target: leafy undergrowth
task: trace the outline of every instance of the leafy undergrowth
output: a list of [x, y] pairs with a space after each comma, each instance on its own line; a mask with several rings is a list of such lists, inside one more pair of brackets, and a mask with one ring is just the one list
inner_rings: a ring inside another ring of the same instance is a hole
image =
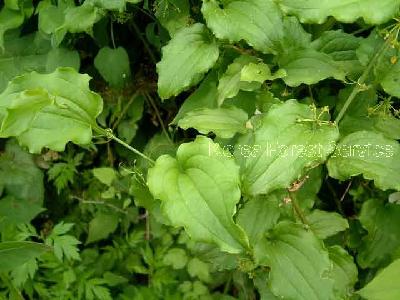
[[4, 0], [0, 9], [0, 299], [101, 299], [189, 299], [400, 300], [400, 105], [399, 18], [400, 0], [76, 0]]

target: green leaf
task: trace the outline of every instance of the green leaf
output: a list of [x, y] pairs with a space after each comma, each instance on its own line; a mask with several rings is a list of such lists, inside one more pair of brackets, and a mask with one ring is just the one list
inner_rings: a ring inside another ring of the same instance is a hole
[[2, 92], [6, 87], [9, 81], [18, 75], [21, 75], [27, 72], [36, 71], [40, 73], [51, 73], [58, 67], [71, 67], [79, 71], [80, 61], [79, 55], [77, 51], [68, 50], [64, 48], [59, 48], [51, 49], [50, 43], [42, 38], [37, 32], [36, 34], [27, 35], [22, 37], [9, 38], [5, 40], [5, 52], [0, 57], [0, 92]]
[[23, 23], [24, 19], [24, 15], [20, 11], [12, 10], [6, 7], [3, 7], [0, 12], [0, 53], [4, 51], [4, 35], [6, 31], [19, 27]]
[[273, 193], [268, 195], [261, 195], [248, 200], [243, 207], [239, 211], [237, 219], [237, 223], [244, 229], [248, 236], [251, 245], [255, 245], [264, 235], [268, 230], [272, 229], [277, 222], [280, 215], [279, 203], [280, 201], [278, 194]]
[[[9, 83], [8, 87], [0, 96], [0, 119], [1, 124], [0, 137], [16, 136], [22, 146], [27, 146], [32, 153], [39, 153], [44, 146], [56, 151], [63, 151], [67, 142], [71, 141], [80, 145], [88, 144], [92, 139], [92, 127], [97, 127], [96, 120], [102, 109], [102, 100], [100, 96], [89, 89], [89, 75], [81, 74], [70, 68], [59, 68], [52, 74], [39, 74], [35, 72], [18, 77]], [[5, 117], [1, 119], [2, 113]]]
[[93, 25], [103, 16], [104, 12], [101, 8], [96, 7], [91, 1], [85, 1], [81, 6], [76, 6], [70, 1], [59, 1], [58, 6], [50, 5], [43, 5], [43, 7], [39, 7], [39, 29], [44, 33], [52, 35], [52, 42], [54, 46], [58, 46], [64, 38], [67, 32], [74, 33], [86, 32], [91, 33]]
[[25, 198], [17, 199], [11, 196], [6, 196], [0, 200], [0, 218], [1, 222], [4, 222], [10, 224], [15, 224], [28, 223], [44, 210], [39, 203], [31, 202]]
[[54, 255], [62, 262], [64, 257], [69, 260], [80, 260], [80, 257], [78, 251], [77, 245], [81, 242], [74, 237], [70, 235], [66, 235], [67, 232], [70, 231], [74, 224], [70, 223], [65, 223], [61, 222], [56, 225], [53, 229], [51, 233], [46, 240], [46, 244], [53, 246], [54, 250]]
[[90, 221], [89, 226], [88, 237], [86, 243], [87, 244], [95, 242], [101, 240], [105, 239], [112, 233], [116, 230], [119, 223], [119, 218], [117, 214], [109, 213], [99, 213]]
[[197, 277], [204, 282], [209, 282], [211, 278], [210, 277], [209, 267], [208, 264], [195, 257], [190, 260], [187, 267], [189, 275], [192, 277]]
[[0, 242], [0, 272], [5, 272], [10, 271], [22, 265], [32, 259], [38, 257], [44, 253], [50, 251], [51, 248], [43, 244], [25, 241], [19, 242]]
[[169, 265], [173, 267], [173, 269], [181, 269], [185, 267], [188, 261], [188, 258], [186, 254], [185, 250], [178, 248], [170, 248], [163, 258], [163, 263], [167, 265]]
[[384, 0], [380, 1], [370, 0], [337, 0], [333, 1], [329, 0], [279, 0], [278, 2], [285, 13], [296, 15], [302, 23], [324, 23], [328, 16], [332, 16], [337, 20], [341, 22], [350, 23], [355, 21], [359, 18], [363, 18], [366, 23], [371, 24], [380, 24], [384, 23], [395, 16], [400, 6], [400, 0]]
[[248, 119], [247, 113], [240, 109], [235, 107], [228, 107], [226, 108], [222, 108], [210, 109], [206, 108], [193, 110], [189, 112], [178, 122], [178, 126], [184, 129], [193, 128], [204, 134], [211, 132], [215, 133], [218, 137], [225, 138], [231, 138], [237, 133], [246, 133], [246, 123]]
[[117, 177], [116, 171], [112, 168], [106, 167], [102, 167], [100, 168], [96, 168], [92, 170], [93, 172], [93, 174], [99, 181], [108, 186], [111, 186], [113, 182]]
[[376, 277], [357, 293], [367, 300], [396, 300], [400, 298], [400, 259], [397, 259], [384, 269], [375, 276]]
[[248, 247], [248, 241], [242, 229], [234, 223], [232, 218], [236, 211], [236, 205], [240, 200], [239, 177], [239, 169], [233, 159], [225, 156], [219, 157], [210, 154], [210, 147], [218, 148], [218, 145], [213, 143], [210, 139], [199, 136], [194, 142], [183, 144], [179, 147], [175, 159], [168, 155], [164, 155], [158, 158], [154, 167], [148, 170], [148, 185], [155, 198], [162, 200], [162, 208], [174, 226], [184, 226], [189, 235], [195, 240], [199, 241], [216, 243], [224, 251], [235, 253], [241, 252]]
[[353, 35], [345, 33], [339, 29], [335, 31], [326, 31], [316, 40], [312, 42], [311, 46], [319, 52], [327, 54], [338, 64], [340, 65], [342, 69], [346, 71], [347, 74], [351, 74], [359, 72], [361, 69], [361, 65], [359, 62], [356, 52], [360, 45], [361, 38], [356, 37]]
[[282, 188], [288, 188], [292, 182], [301, 177], [307, 169], [310, 169], [325, 161], [327, 157], [334, 149], [334, 145], [339, 136], [337, 127], [333, 124], [325, 122], [317, 124], [315, 119], [316, 109], [300, 103], [294, 100], [289, 100], [282, 104], [274, 104], [268, 112], [254, 119], [254, 132], [249, 133], [239, 140], [235, 148], [235, 156], [241, 164], [242, 189], [244, 193], [252, 195], [263, 194]]
[[174, 0], [164, 1], [162, 0], [157, 2], [156, 10], [155, 14], [161, 25], [165, 27], [168, 31], [172, 38], [180, 29], [188, 26], [190, 18], [189, 9], [189, 0]]
[[[33, 218], [33, 211], [38, 212], [41, 208], [43, 202], [44, 196], [43, 173], [36, 165], [34, 161], [34, 157], [21, 149], [14, 140], [9, 140], [6, 144], [4, 153], [0, 155], [0, 190], [3, 189], [7, 195], [12, 196], [8, 200], [8, 205], [6, 202], [2, 202], [3, 208], [13, 204], [14, 208], [8, 212], [2, 211], [4, 213], [14, 216], [15, 220], [21, 221], [22, 220], [31, 221], [27, 219]], [[24, 211], [19, 211], [19, 207], [24, 206]], [[16, 216], [20, 214], [20, 218]], [[21, 202], [17, 204], [20, 199]]]
[[218, 91], [218, 104], [221, 105], [226, 98], [233, 98], [238, 94], [240, 90], [251, 91], [259, 89], [264, 81], [284, 77], [287, 73], [283, 70], [279, 70], [273, 76], [268, 66], [255, 57], [247, 55], [241, 55], [232, 62], [228, 67], [226, 71], [219, 80]]
[[284, 221], [279, 223], [269, 234], [264, 246], [266, 259], [266, 263], [271, 269], [268, 283], [270, 288], [274, 295], [287, 299], [306, 300], [310, 300], [331, 299], [333, 292], [333, 281], [327, 278], [331, 266], [329, 260], [328, 253], [324, 248], [320, 240], [315, 237], [312, 232], [305, 229], [302, 225]]
[[307, 216], [307, 220], [311, 229], [317, 237], [321, 239], [325, 239], [328, 237], [332, 236], [341, 231], [346, 230], [349, 226], [347, 220], [337, 213], [332, 212], [328, 212], [316, 209], [311, 212], [311, 214]]
[[218, 46], [215, 40], [203, 24], [197, 23], [189, 27], [180, 30], [167, 45], [162, 48], [162, 59], [157, 65], [157, 71], [159, 76], [158, 83], [158, 93], [162, 99], [166, 99], [176, 95], [190, 87], [200, 82], [203, 76], [215, 63], [219, 56], [219, 51]]
[[108, 47], [102, 47], [96, 56], [94, 62], [95, 66], [101, 75], [111, 86], [119, 88], [123, 87], [126, 82], [130, 79], [131, 75], [130, 64], [128, 55], [126, 51], [123, 47], [119, 47], [115, 49], [112, 49]]
[[185, 100], [171, 124], [177, 124], [178, 121], [184, 117], [187, 113], [196, 109], [206, 108], [210, 108], [210, 109], [218, 107], [217, 102], [217, 95], [216, 76], [214, 72], [210, 72], [210, 73], [203, 81], [197, 89]]
[[378, 267], [383, 263], [387, 263], [391, 258], [394, 253], [400, 246], [400, 234], [399, 230], [400, 226], [400, 205], [397, 204], [387, 203], [386, 204], [379, 200], [371, 199], [363, 204], [359, 219], [363, 227], [368, 231], [368, 235], [362, 239], [363, 241], [359, 249], [359, 253], [357, 258], [358, 262], [362, 268], [372, 267]]
[[208, 26], [213, 32], [218, 39], [228, 40], [232, 43], [244, 40], [255, 49], [265, 53], [277, 53], [277, 48], [276, 44], [282, 37], [283, 27], [281, 11], [274, 1], [268, 0], [234, 0], [230, 1], [208, 0], [204, 0], [201, 9]]
[[358, 272], [357, 267], [354, 262], [353, 257], [347, 253], [348, 252], [339, 246], [333, 246], [328, 248], [329, 253], [329, 257], [333, 264], [333, 267], [331, 273], [331, 277], [334, 281], [334, 290], [336, 295], [342, 299], [346, 299], [346, 296], [351, 295], [353, 291], [355, 283], [358, 281]]
[[339, 64], [336, 62], [327, 54], [319, 52], [313, 49], [303, 49], [299, 50], [294, 50], [285, 55], [280, 55], [278, 62], [280, 67], [286, 71], [286, 75], [283, 79], [287, 85], [294, 87], [304, 83], [309, 85], [317, 83], [322, 80], [332, 77], [338, 80], [344, 81], [345, 77], [345, 72], [341, 69]]
[[400, 174], [398, 171], [400, 168], [400, 146], [398, 142], [387, 138], [381, 134], [370, 131], [358, 131], [343, 138], [339, 143], [335, 151], [328, 161], [327, 165], [330, 176], [340, 180], [345, 180], [351, 177], [362, 174], [365, 179], [374, 180], [375, 185], [383, 190], [390, 189], [400, 190]]

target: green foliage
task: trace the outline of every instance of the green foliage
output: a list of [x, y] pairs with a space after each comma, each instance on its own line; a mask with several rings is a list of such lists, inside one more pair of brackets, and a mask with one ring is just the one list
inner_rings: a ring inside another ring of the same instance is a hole
[[392, 300], [399, 298], [400, 218], [400, 87], [399, 0], [144, 0], [38, 0], [5, 0], [0, 5], [0, 299], [149, 300], [278, 299], [309, 300]]

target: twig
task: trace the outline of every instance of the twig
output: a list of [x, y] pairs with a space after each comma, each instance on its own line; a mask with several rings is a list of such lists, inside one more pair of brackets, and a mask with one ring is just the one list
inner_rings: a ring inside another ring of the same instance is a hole
[[105, 201], [100, 201], [86, 200], [77, 196], [71, 196], [71, 199], [74, 199], [79, 201], [84, 204], [88, 204], [103, 205], [111, 208], [117, 211], [126, 215], [128, 214], [126, 211], [110, 203], [104, 202]]
[[132, 20], [131, 24], [136, 34], [142, 42], [145, 48], [148, 53], [151, 60], [154, 65], [156, 65], [157, 61], [150, 47], [145, 39], [144, 39], [140, 30], [134, 21]]
[[391, 36], [388, 37], [388, 38], [381, 47], [375, 54], [374, 57], [373, 57], [357, 82], [356, 86], [353, 89], [339, 113], [335, 120], [335, 123], [338, 124], [341, 120], [346, 112], [348, 108], [359, 92], [360, 92], [366, 89], [363, 86], [366, 81], [371, 70], [376, 62], [389, 46], [391, 40], [392, 40]]
[[170, 143], [173, 143], [171, 139], [167, 130], [166, 129], [162, 119], [159, 111], [151, 96], [146, 92], [144, 94], [146, 98], [150, 104], [150, 105], [154, 110], [157, 118], [162, 128], [163, 133], [165, 134]]
[[352, 179], [347, 186], [345, 191], [341, 197], [339, 201], [342, 202], [343, 202], [344, 199], [350, 188], [352, 184]]

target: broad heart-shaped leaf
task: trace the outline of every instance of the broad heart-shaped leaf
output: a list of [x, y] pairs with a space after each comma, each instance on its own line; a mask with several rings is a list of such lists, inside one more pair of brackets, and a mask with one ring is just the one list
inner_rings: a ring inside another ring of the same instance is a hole
[[[323, 162], [334, 149], [334, 145], [339, 136], [338, 128], [333, 124], [322, 121], [313, 121], [315, 114], [319, 114], [316, 109], [304, 104], [300, 104], [295, 100], [289, 100], [284, 103], [273, 105], [267, 113], [254, 119], [254, 131], [247, 134], [242, 138], [238, 140], [235, 155], [241, 166], [242, 187], [244, 192], [251, 195], [266, 194], [277, 189], [289, 187], [291, 183], [303, 175], [306, 169], [310, 169]], [[242, 147], [253, 149], [248, 154], [243, 155]]]
[[331, 273], [331, 277], [334, 281], [334, 291], [337, 296], [341, 298], [338, 299], [346, 299], [346, 297], [352, 293], [354, 285], [358, 280], [358, 272], [357, 267], [354, 262], [352, 256], [345, 250], [341, 247], [336, 245], [328, 248], [329, 253], [329, 257], [333, 265]]
[[19, 242], [0, 242], [0, 272], [6, 272], [12, 270], [17, 267], [32, 259], [37, 257], [46, 252], [51, 250], [51, 247], [47, 246], [43, 244], [25, 241]]
[[193, 142], [184, 144], [179, 147], [175, 158], [168, 155], [164, 155], [158, 158], [154, 167], [148, 170], [148, 186], [154, 197], [162, 200], [162, 208], [174, 226], [183, 226], [191, 237], [197, 241], [216, 243], [222, 250], [232, 253], [238, 253], [244, 251], [248, 246], [247, 238], [243, 230], [235, 224], [232, 218], [236, 211], [236, 205], [239, 201], [241, 195], [239, 185], [239, 168], [235, 163], [233, 159], [226, 156], [211, 155], [209, 148], [218, 146], [210, 139], [200, 136]]
[[310, 48], [311, 49], [306, 49], [294, 50], [284, 55], [281, 55], [278, 59], [279, 66], [286, 71], [286, 75], [283, 79], [287, 85], [294, 87], [298, 86], [303, 83], [310, 85], [318, 82], [324, 79], [332, 77], [338, 80], [344, 81], [345, 77], [345, 73], [340, 64], [334, 61], [329, 55]]
[[0, 96], [0, 137], [8, 137], [15, 136], [22, 145], [28, 147], [30, 152], [35, 153], [40, 152], [42, 148], [46, 147], [56, 151], [63, 151], [67, 142], [71, 141], [80, 145], [88, 144], [92, 137], [92, 129], [96, 124], [96, 118], [102, 110], [102, 100], [100, 96], [89, 89], [89, 76], [85, 74], [80, 74], [71, 68], [58, 68], [55, 72], [48, 74], [39, 74], [34, 72], [17, 77], [11, 81], [6, 89]]
[[159, 76], [158, 83], [158, 93], [162, 99], [166, 99], [176, 95], [199, 82], [207, 71], [213, 67], [219, 56], [219, 51], [217, 43], [206, 27], [203, 24], [197, 23], [189, 27], [184, 28], [177, 33], [167, 45], [162, 48], [162, 59], [157, 65], [157, 71]]
[[387, 203], [386, 204], [379, 200], [371, 199], [364, 203], [362, 207], [361, 213], [359, 218], [362, 225], [368, 232], [367, 236], [363, 238], [363, 241], [359, 249], [359, 253], [357, 258], [359, 265], [363, 268], [371, 267], [371, 268], [380, 266], [381, 264], [389, 262], [395, 251], [400, 249], [400, 205], [397, 204]]
[[322, 211], [323, 210], [314, 209], [311, 214], [307, 216], [307, 220], [311, 229], [318, 238], [324, 239], [337, 233], [346, 230], [349, 226], [348, 221], [337, 213]]
[[327, 165], [330, 176], [340, 180], [345, 180], [351, 177], [362, 174], [365, 179], [374, 180], [375, 185], [383, 190], [390, 189], [400, 190], [400, 146], [398, 142], [385, 137], [380, 133], [369, 131], [358, 131], [343, 138], [339, 143], [333, 154], [328, 161]]
[[388, 266], [379, 272], [374, 278], [374, 279], [359, 291], [357, 293], [367, 300], [396, 300], [400, 299], [400, 259], [397, 259]]
[[130, 79], [131, 75], [130, 64], [128, 55], [125, 49], [121, 47], [114, 49], [107, 47], [102, 47], [96, 56], [94, 62], [95, 66], [103, 78], [112, 86], [120, 88], [122, 87], [126, 81]]
[[246, 133], [246, 123], [248, 119], [247, 113], [240, 109], [235, 107], [227, 107], [225, 108], [208, 109], [208, 108], [194, 110], [188, 113], [178, 122], [178, 126], [184, 129], [193, 128], [204, 134], [211, 132], [215, 133], [218, 137], [225, 138], [231, 138], [237, 133]]
[[332, 16], [337, 20], [341, 22], [349, 23], [353, 22], [362, 17], [367, 24], [380, 24], [384, 23], [396, 15], [400, 6], [400, 0], [383, 0], [379, 1], [373, 0], [301, 0], [277, 0], [284, 12], [295, 15], [299, 18], [302, 23], [322, 23], [326, 20], [328, 16]]
[[201, 9], [208, 26], [213, 32], [218, 39], [228, 40], [231, 42], [237, 42], [244, 40], [255, 49], [265, 53], [277, 53], [277, 43], [282, 37], [282, 31], [283, 25], [281, 11], [274, 1], [270, 0], [204, 0]]
[[333, 281], [328, 278], [331, 265], [328, 254], [320, 240], [316, 238], [310, 230], [306, 230], [303, 225], [293, 223], [286, 221], [282, 221], [276, 225], [274, 229], [269, 233], [267, 239], [263, 242], [261, 255], [265, 257], [260, 261], [271, 268], [268, 283], [269, 286], [274, 295], [284, 299], [311, 300], [332, 299], [333, 293]]

